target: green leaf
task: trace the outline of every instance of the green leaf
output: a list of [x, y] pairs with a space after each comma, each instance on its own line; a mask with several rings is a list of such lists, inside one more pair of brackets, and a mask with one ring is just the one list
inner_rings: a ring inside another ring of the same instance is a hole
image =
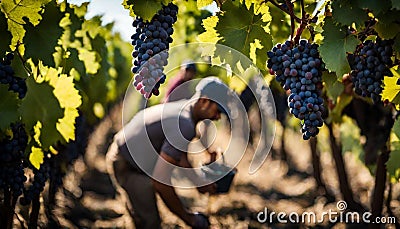
[[364, 24], [364, 22], [368, 20], [368, 16], [366, 12], [355, 4], [355, 1], [349, 0], [337, 0], [332, 2], [332, 15], [335, 21], [340, 23], [340, 24], [349, 26], [353, 24], [354, 23], [359, 26]]
[[[215, 42], [219, 44], [225, 45], [238, 51], [250, 58], [260, 67], [264, 70], [267, 58], [265, 53], [272, 48], [272, 38], [269, 32], [268, 24], [271, 20], [268, 6], [264, 4], [235, 4], [227, 0], [223, 5], [221, 10], [225, 13], [219, 15], [217, 19], [216, 15], [203, 20], [203, 24], [206, 31], [202, 34], [199, 35], [199, 40], [205, 42]], [[225, 50], [216, 49], [215, 56], [219, 56], [227, 63], [237, 63], [237, 57], [227, 54]], [[245, 69], [249, 66], [241, 66]], [[239, 17], [236, 15], [242, 15]], [[208, 50], [212, 52], [214, 50]]]
[[343, 84], [339, 81], [337, 79], [336, 75], [325, 71], [322, 76], [323, 82], [325, 83], [325, 87], [327, 91], [328, 96], [334, 100], [335, 102], [339, 96], [340, 96], [344, 89], [344, 88]]
[[376, 25], [375, 24], [375, 29], [378, 33], [379, 36], [384, 39], [391, 39], [395, 37], [396, 35], [400, 33], [400, 29], [399, 18], [400, 11], [388, 11], [378, 16], [378, 21]]
[[144, 1], [136, 1], [133, 5], [133, 10], [134, 14], [144, 19], [145, 20], [150, 21], [152, 18], [162, 7], [161, 1], [155, 0], [148, 0]]
[[0, 130], [4, 130], [5, 128], [9, 127], [10, 124], [18, 120], [19, 118], [18, 108], [19, 106], [19, 101], [16, 93], [9, 91], [8, 90], [8, 86], [4, 85], [5, 84], [0, 84], [0, 118], [1, 116], [0, 123]]
[[323, 27], [324, 32], [322, 34], [324, 37], [323, 43], [319, 47], [320, 54], [322, 58], [325, 63], [328, 70], [336, 72], [336, 74], [340, 79], [345, 74], [350, 72], [350, 67], [346, 57], [346, 52], [353, 52], [356, 48], [356, 47], [360, 42], [355, 36], [346, 34], [346, 28], [342, 28], [337, 26], [333, 23], [332, 19], [326, 19], [325, 23]]
[[40, 24], [35, 27], [29, 24], [25, 25], [26, 33], [24, 38], [25, 54], [25, 59], [33, 59], [36, 65], [40, 59], [46, 66], [55, 66], [54, 60], [51, 54], [55, 52], [55, 46], [57, 46], [58, 39], [62, 36], [63, 30], [58, 23], [63, 19], [64, 15], [54, 1], [46, 5], [44, 14], [43, 15], [43, 19]]
[[396, 0], [392, 0], [392, 8], [399, 10], [400, 10], [400, 1]]
[[[230, 2], [226, 2], [221, 9], [225, 11], [223, 15], [219, 17], [219, 21], [216, 27], [216, 30], [223, 39], [220, 43], [228, 46], [250, 57], [250, 44], [255, 42], [256, 38], [261, 41], [261, 45], [265, 45], [265, 52], [272, 48], [272, 38], [267, 32], [267, 24], [270, 18], [263, 20], [262, 18], [264, 14], [269, 14], [269, 10], [266, 5], [262, 12], [255, 14], [256, 10], [255, 11], [253, 4], [249, 10], [244, 4], [240, 4], [239, 8]], [[242, 15], [239, 17], [236, 15]]]
[[396, 141], [398, 142], [392, 142], [391, 145], [392, 150], [391, 150], [389, 159], [386, 164], [387, 170], [392, 179], [397, 180], [397, 182], [400, 178], [400, 142]]
[[56, 125], [59, 119], [63, 117], [63, 109], [61, 109], [60, 104], [53, 92], [54, 88], [47, 82], [43, 82], [43, 79], [38, 76], [36, 81], [33, 77], [29, 77], [26, 81], [27, 85], [27, 92], [26, 96], [22, 102], [20, 109], [21, 116], [28, 130], [32, 129], [36, 124], [39, 120], [43, 125], [41, 130], [40, 141], [43, 147], [46, 148], [50, 147], [53, 144], [62, 139], [62, 137], [56, 129]]
[[329, 118], [326, 120], [324, 120], [328, 123], [333, 122], [338, 123], [342, 122], [343, 118], [342, 112], [345, 107], [352, 101], [353, 97], [344, 93], [343, 93], [335, 100], [336, 102], [335, 106], [329, 114]]
[[22, 42], [25, 35], [25, 30], [23, 26], [27, 23], [25, 22], [28, 21], [34, 26], [38, 25], [42, 18], [40, 14], [43, 10], [44, 6], [52, 0], [2, 0], [0, 4], [1, 11], [5, 14], [8, 21], [8, 29], [12, 35], [12, 40], [11, 45], [14, 49], [18, 42]]
[[213, 0], [197, 0], [197, 7], [200, 9], [213, 3]]
[[400, 32], [395, 38], [393, 46], [394, 51], [397, 53], [397, 58], [400, 59]]
[[398, 139], [400, 139], [400, 119], [396, 119], [396, 121], [395, 121], [392, 129], [392, 133], [395, 134]]
[[391, 4], [390, 0], [369, 1], [363, 0], [357, 0], [357, 5], [361, 8], [370, 10], [374, 14], [376, 15], [384, 11], [390, 10]]
[[11, 33], [7, 30], [7, 20], [2, 13], [1, 15], [0, 13], [0, 28], [1, 38], [2, 42], [0, 42], [0, 55], [4, 55], [5, 52], [10, 50], [10, 46], [12, 38], [12, 37]]

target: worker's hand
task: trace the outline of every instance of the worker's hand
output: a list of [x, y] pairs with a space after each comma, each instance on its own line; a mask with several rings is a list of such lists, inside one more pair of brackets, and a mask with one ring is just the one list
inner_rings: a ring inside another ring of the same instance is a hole
[[212, 183], [204, 186], [197, 187], [197, 189], [200, 193], [205, 194], [203, 193], [208, 193], [212, 195], [212, 194], [216, 194], [217, 190], [217, 187], [216, 183]]
[[207, 216], [205, 214], [196, 212], [191, 215], [191, 221], [190, 226], [194, 229], [205, 229], [209, 228], [210, 224], [210, 223]]

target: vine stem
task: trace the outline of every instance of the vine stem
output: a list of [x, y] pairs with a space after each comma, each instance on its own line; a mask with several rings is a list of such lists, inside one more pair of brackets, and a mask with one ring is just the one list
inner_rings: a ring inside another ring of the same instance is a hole
[[302, 16], [300, 26], [297, 31], [295, 36], [294, 41], [296, 44], [299, 42], [301, 35], [303, 31], [306, 27], [308, 23], [304, 4], [304, 0], [302, 0], [300, 1], [301, 7], [301, 14]]
[[26, 60], [23, 57], [19, 51], [19, 47], [22, 43], [21, 44], [18, 40], [17, 44], [15, 53], [16, 52], [18, 55], [18, 56], [20, 59], [25, 70], [28, 74], [28, 76], [32, 75], [31, 71], [27, 68], [25, 64], [26, 64]]
[[28, 228], [36, 229], [37, 228], [37, 224], [39, 216], [40, 206], [40, 195], [38, 196], [32, 200], [32, 209], [30, 215], [29, 224]]
[[295, 17], [293, 10], [293, 6], [289, 0], [286, 0], [286, 5], [287, 5], [289, 9], [289, 13], [291, 21], [291, 33], [290, 37], [292, 41], [294, 37], [295, 25], [295, 21], [294, 17]]
[[[284, 12], [290, 15], [290, 12], [286, 9], [277, 3], [273, 0], [264, 0], [264, 4], [265, 3], [271, 2], [270, 3], [278, 8]], [[301, 23], [301, 19], [294, 15], [293, 16], [294, 20], [299, 23]]]

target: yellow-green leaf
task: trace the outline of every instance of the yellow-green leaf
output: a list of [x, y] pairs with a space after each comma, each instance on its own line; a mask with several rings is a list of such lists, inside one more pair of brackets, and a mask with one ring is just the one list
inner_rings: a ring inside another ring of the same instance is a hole
[[209, 5], [213, 3], [213, 0], [197, 0], [197, 6], [199, 9]]
[[96, 59], [96, 54], [98, 54], [94, 51], [88, 51], [87, 49], [81, 48], [79, 50], [78, 48], [79, 54], [79, 60], [83, 61], [86, 69], [86, 72], [90, 74], [96, 74], [100, 66], [99, 62]]
[[0, 4], [1, 11], [6, 15], [8, 24], [8, 29], [11, 33], [13, 37], [11, 45], [13, 51], [18, 42], [22, 42], [23, 38], [25, 35], [25, 31], [24, 26], [28, 20], [34, 26], [38, 25], [42, 18], [40, 13], [43, 13], [43, 7], [52, 0], [2, 0]]
[[44, 162], [44, 153], [41, 148], [32, 147], [31, 150], [31, 152], [29, 156], [29, 160], [33, 166], [37, 169], [40, 169], [40, 165]]
[[75, 140], [75, 121], [76, 119], [79, 115], [78, 110], [73, 108], [66, 108], [64, 111], [64, 116], [63, 118], [58, 120], [58, 122], [56, 126], [57, 129], [64, 138], [66, 142], [69, 142], [69, 140]]
[[384, 85], [382, 93], [382, 100], [386, 100], [386, 99], [390, 102], [396, 104], [397, 107], [399, 107], [400, 103], [400, 85], [397, 84], [397, 82], [400, 78], [400, 74], [393, 69], [392, 68], [393, 77], [391, 77], [385, 76], [383, 83]]
[[81, 95], [80, 97], [79, 92], [74, 86], [73, 77], [63, 74], [58, 77], [54, 78], [51, 81], [50, 79], [50, 83], [54, 88], [53, 94], [56, 96], [60, 103], [61, 108], [77, 108], [81, 105], [82, 101], [81, 100]]

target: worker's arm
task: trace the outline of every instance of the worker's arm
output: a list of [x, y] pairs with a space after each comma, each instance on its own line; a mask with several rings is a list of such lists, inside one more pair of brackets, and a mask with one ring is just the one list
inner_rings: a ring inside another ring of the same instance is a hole
[[[185, 208], [180, 200], [177, 195], [173, 187], [162, 183], [155, 180], [153, 180], [155, 189], [159, 194], [169, 209], [186, 223], [191, 226], [195, 224], [195, 215], [191, 213]], [[153, 175], [161, 180], [168, 181], [170, 184], [172, 174], [173, 166], [169, 166], [171, 165], [166, 162], [179, 166], [179, 162], [174, 159], [166, 154], [165, 152], [161, 152], [158, 160], [153, 171]]]

